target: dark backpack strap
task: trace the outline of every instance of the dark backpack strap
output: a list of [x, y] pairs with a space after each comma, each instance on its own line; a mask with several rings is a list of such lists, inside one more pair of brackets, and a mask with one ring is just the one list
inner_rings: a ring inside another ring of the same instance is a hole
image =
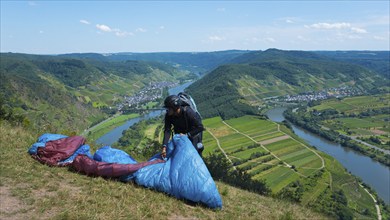
[[188, 123], [187, 112], [187, 106], [184, 106], [183, 109], [184, 119], [185, 117], [186, 131], [190, 130], [189, 129]]

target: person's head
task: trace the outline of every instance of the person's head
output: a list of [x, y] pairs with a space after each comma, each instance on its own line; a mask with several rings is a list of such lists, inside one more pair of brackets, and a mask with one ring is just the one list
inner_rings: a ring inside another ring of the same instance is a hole
[[164, 101], [164, 107], [167, 111], [167, 113], [169, 116], [173, 115], [173, 114], [178, 112], [178, 109], [180, 109], [181, 103], [181, 102], [180, 98], [176, 95], [169, 95]]

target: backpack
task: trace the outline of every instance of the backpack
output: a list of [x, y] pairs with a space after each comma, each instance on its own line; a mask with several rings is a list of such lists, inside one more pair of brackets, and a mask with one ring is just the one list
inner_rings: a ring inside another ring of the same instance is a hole
[[196, 112], [201, 119], [201, 116], [197, 109], [197, 108], [196, 104], [194, 100], [189, 94], [182, 92], [181, 91], [178, 95], [178, 97], [179, 97], [181, 101], [181, 105], [184, 106], [188, 106]]
[[[181, 91], [178, 95], [181, 101], [181, 106], [187, 106], [193, 110], [198, 115], [199, 119], [200, 120], [201, 120], [201, 116], [197, 108], [196, 104], [194, 100], [189, 94], [182, 92]], [[203, 132], [201, 132], [197, 137], [199, 142], [198, 143], [196, 147], [198, 151], [202, 152], [204, 148], [202, 141], [203, 137]], [[187, 123], [187, 118], [186, 120], [186, 125]], [[187, 126], [188, 128], [188, 125]]]

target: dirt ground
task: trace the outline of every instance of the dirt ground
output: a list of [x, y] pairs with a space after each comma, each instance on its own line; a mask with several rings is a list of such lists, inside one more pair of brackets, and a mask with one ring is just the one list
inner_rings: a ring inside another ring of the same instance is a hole
[[276, 142], [282, 140], [284, 140], [290, 138], [290, 136], [286, 135], [278, 137], [271, 139], [270, 139], [260, 142], [260, 144], [264, 145]]
[[31, 208], [29, 206], [25, 204], [17, 198], [13, 196], [12, 195], [10, 188], [6, 186], [1, 186], [0, 189], [0, 219], [5, 220], [6, 220], [28, 219], [28, 215], [27, 213], [23, 213], [23, 209], [24, 210]]

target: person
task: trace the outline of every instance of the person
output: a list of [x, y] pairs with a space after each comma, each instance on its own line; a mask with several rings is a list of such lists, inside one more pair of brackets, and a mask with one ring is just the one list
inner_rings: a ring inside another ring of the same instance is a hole
[[204, 148], [202, 142], [202, 133], [204, 129], [200, 116], [193, 109], [188, 106], [182, 106], [182, 103], [180, 97], [176, 95], [169, 95], [164, 101], [164, 107], [166, 110], [164, 121], [164, 134], [162, 150], [161, 156], [164, 158], [166, 157], [166, 147], [172, 133], [172, 127], [175, 134], [187, 135], [188, 137], [199, 154], [202, 158], [202, 152]]

